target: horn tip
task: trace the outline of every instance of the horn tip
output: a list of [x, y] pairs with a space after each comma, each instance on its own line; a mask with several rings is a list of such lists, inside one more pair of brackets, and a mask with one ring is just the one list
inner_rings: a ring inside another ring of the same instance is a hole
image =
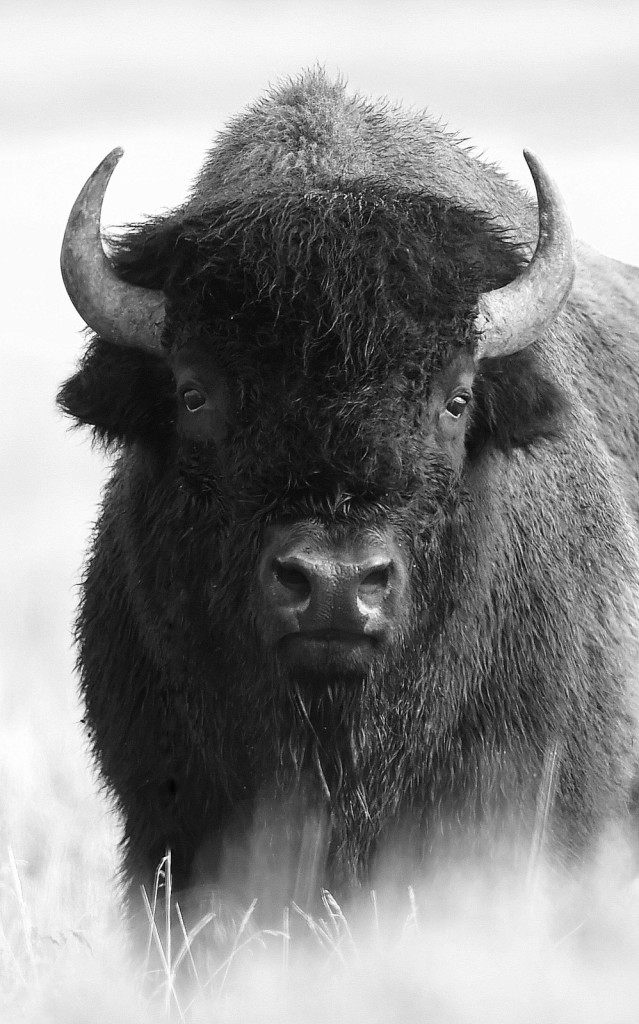
[[123, 155], [125, 150], [120, 146], [116, 146], [118, 147], [113, 148], [105, 158], [103, 163], [113, 168], [115, 167]]
[[538, 156], [531, 150], [527, 148], [523, 148], [523, 154], [524, 158], [532, 174], [533, 172], [541, 167], [541, 162]]

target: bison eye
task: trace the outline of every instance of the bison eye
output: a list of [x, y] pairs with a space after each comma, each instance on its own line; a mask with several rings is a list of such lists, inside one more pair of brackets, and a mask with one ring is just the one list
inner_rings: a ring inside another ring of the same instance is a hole
[[205, 404], [206, 398], [204, 394], [200, 391], [192, 388], [183, 392], [182, 396], [185, 406], [189, 412], [194, 412], [201, 408]]
[[446, 412], [455, 419], [459, 419], [467, 405], [470, 399], [470, 395], [464, 394], [457, 394], [446, 403]]

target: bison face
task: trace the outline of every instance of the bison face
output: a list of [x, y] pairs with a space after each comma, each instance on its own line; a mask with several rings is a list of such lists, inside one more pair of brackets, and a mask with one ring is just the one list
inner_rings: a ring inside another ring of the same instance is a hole
[[[332, 339], [333, 353], [307, 351], [304, 359], [295, 339], [271, 336], [269, 354], [237, 313], [237, 332], [220, 329], [220, 338], [188, 340], [175, 346], [169, 360], [175, 383], [176, 462], [185, 491], [195, 496], [215, 494], [216, 516], [227, 524], [219, 543], [233, 554], [230, 571], [245, 581], [245, 598], [260, 648], [290, 677], [307, 679], [362, 678], [400, 644], [409, 627], [414, 607], [415, 539], [435, 529], [437, 520], [457, 489], [466, 455], [466, 433], [472, 418], [474, 364], [471, 355], [461, 352], [431, 381], [410, 362], [368, 359], [365, 367], [349, 365], [336, 372], [340, 339]], [[237, 564], [246, 556], [251, 564]]]

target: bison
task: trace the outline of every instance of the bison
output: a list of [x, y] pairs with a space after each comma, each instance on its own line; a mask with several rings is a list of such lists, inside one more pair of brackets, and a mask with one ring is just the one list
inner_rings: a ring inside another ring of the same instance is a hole
[[531, 840], [544, 800], [548, 834], [563, 854], [580, 856], [610, 820], [630, 820], [636, 800], [639, 561], [639, 277], [637, 271], [575, 244], [559, 191], [538, 159], [526, 152], [537, 201], [424, 114], [364, 100], [316, 69], [273, 89], [221, 132], [183, 206], [133, 226], [103, 252], [99, 208], [120, 150], [104, 159], [75, 202], [63, 244], [62, 269], [69, 296], [94, 334], [77, 371], [60, 389], [59, 405], [116, 454], [83, 581], [77, 632], [85, 720], [99, 770], [124, 819], [123, 872], [131, 901], [170, 849], [174, 888], [249, 880], [255, 842], [339, 893], [367, 883], [384, 853], [396, 840], [412, 865], [436, 856], [443, 844], [507, 834]]

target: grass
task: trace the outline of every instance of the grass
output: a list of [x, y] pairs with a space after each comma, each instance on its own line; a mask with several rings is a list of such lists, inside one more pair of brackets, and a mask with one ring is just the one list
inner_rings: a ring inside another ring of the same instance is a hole
[[159, 866], [154, 891], [147, 895], [147, 955], [133, 959], [118, 917], [116, 898], [108, 880], [90, 876], [105, 867], [85, 861], [84, 874], [74, 872], [62, 856], [49, 864], [40, 880], [9, 846], [0, 854], [0, 1018], [4, 1024], [83, 1021], [146, 1024], [159, 1021], [198, 1022], [401, 1021], [470, 1022], [636, 1022], [639, 1004], [639, 889], [629, 873], [626, 848], [616, 840], [605, 847], [597, 864], [580, 879], [569, 879], [538, 870], [532, 888], [524, 879], [504, 878], [496, 885], [484, 873], [454, 872], [409, 888], [389, 905], [385, 892], [369, 892], [359, 905], [343, 909], [329, 892], [323, 891], [321, 912], [311, 916], [294, 905], [284, 908], [278, 927], [262, 928], [255, 924], [256, 900], [237, 911], [231, 927], [223, 901], [214, 899], [193, 926], [187, 928], [171, 893], [170, 856]]

